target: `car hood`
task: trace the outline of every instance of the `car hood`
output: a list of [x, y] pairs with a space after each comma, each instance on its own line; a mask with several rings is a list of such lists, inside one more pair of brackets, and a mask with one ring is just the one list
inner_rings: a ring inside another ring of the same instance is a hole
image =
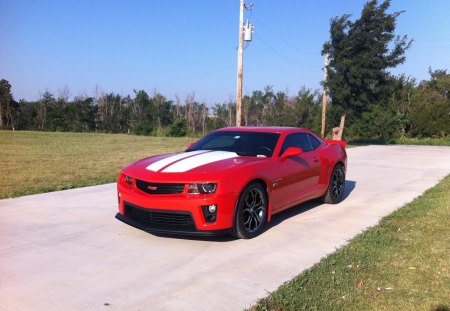
[[170, 176], [171, 178], [184, 176], [184, 179], [189, 176], [194, 177], [217, 174], [229, 170], [246, 163], [263, 160], [264, 158], [240, 156], [233, 152], [204, 150], [194, 151], [162, 155], [146, 158], [135, 163], [125, 168], [125, 173], [144, 178], [153, 178], [157, 177], [165, 179]]

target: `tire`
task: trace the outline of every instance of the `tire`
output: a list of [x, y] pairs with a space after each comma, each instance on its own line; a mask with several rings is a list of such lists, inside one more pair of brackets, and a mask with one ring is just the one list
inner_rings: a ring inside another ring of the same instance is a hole
[[254, 182], [247, 185], [240, 195], [236, 210], [233, 230], [233, 234], [236, 238], [243, 239], [249, 239], [258, 236], [262, 231], [267, 219], [268, 202], [266, 193], [262, 185], [256, 182]]
[[343, 200], [345, 185], [345, 175], [344, 168], [341, 164], [337, 164], [334, 168], [332, 173], [330, 177], [329, 185], [326, 193], [323, 199], [325, 203], [332, 204], [337, 204]]

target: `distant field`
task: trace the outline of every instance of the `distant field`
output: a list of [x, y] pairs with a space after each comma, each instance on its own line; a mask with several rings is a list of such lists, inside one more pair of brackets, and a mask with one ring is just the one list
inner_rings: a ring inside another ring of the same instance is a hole
[[71, 133], [13, 131], [0, 131], [0, 198], [14, 197], [29, 194], [114, 182], [117, 178], [120, 169], [127, 164], [144, 157], [151, 155], [176, 151], [182, 151], [194, 139], [189, 138], [150, 137], [119, 134]]
[[450, 146], [450, 136], [445, 137], [435, 138], [395, 138], [384, 140], [349, 140], [350, 144], [358, 145], [373, 144], [388, 144], [411, 145], [422, 145], [445, 146]]

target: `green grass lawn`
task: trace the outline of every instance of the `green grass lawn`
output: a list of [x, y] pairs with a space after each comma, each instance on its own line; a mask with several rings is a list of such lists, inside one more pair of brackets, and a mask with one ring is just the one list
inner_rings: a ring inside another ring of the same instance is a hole
[[184, 150], [190, 141], [195, 139], [185, 138], [150, 137], [119, 134], [77, 133], [11, 131], [0, 131], [0, 198], [4, 198], [37, 193], [112, 182], [116, 180], [120, 169], [129, 163], [150, 155], [165, 153]]
[[290, 281], [281, 286], [267, 297], [259, 301], [251, 310], [403, 310], [429, 310], [450, 311], [450, 174], [435, 187], [427, 191], [422, 196], [381, 220], [379, 224], [354, 238], [351, 242]]

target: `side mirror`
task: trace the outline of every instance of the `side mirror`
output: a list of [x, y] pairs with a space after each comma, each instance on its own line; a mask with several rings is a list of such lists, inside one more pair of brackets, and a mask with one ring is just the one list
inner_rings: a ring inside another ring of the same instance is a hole
[[290, 147], [285, 150], [285, 152], [281, 155], [281, 159], [284, 159], [289, 157], [298, 156], [302, 154], [303, 152], [301, 148], [294, 147]]

